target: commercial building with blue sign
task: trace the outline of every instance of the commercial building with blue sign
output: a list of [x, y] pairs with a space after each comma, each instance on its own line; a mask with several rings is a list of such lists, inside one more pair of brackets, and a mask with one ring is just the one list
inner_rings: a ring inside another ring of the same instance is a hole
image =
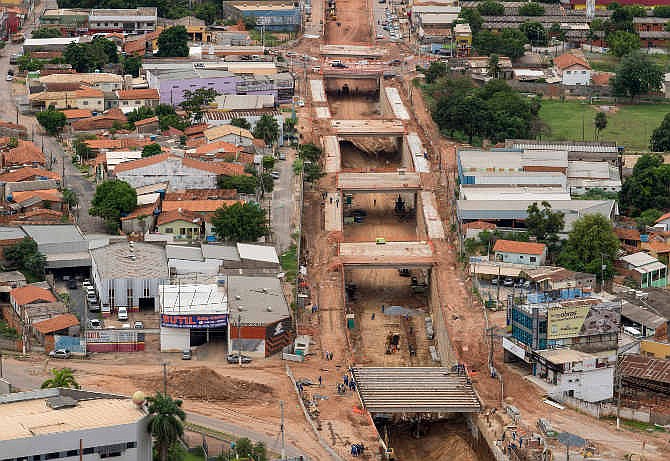
[[255, 2], [223, 1], [223, 13], [238, 18], [251, 17], [255, 18], [257, 26], [264, 26], [266, 31], [296, 31], [300, 30], [301, 24], [301, 9], [298, 2], [265, 1], [261, 2]]

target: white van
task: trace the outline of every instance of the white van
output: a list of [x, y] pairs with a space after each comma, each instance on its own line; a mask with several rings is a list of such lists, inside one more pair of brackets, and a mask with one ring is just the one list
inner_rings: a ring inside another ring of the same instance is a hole
[[123, 321], [128, 320], [128, 315], [127, 308], [125, 307], [119, 307], [118, 310], [117, 318], [119, 321]]

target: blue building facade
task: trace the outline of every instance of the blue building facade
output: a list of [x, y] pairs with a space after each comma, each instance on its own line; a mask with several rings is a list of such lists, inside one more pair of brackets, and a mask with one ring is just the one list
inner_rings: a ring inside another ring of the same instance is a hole
[[295, 2], [264, 1], [262, 2], [233, 2], [223, 1], [223, 12], [239, 18], [244, 17], [254, 17], [258, 26], [264, 26], [266, 31], [284, 31], [292, 32], [300, 30], [302, 14], [299, 3]]

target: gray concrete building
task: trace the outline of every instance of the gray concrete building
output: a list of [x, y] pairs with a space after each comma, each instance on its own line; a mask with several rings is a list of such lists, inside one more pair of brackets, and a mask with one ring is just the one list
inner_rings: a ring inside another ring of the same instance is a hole
[[147, 243], [139, 243], [125, 242], [113, 244], [92, 250], [92, 272], [93, 282], [101, 304], [102, 314], [108, 314], [116, 310], [120, 307], [125, 307], [129, 311], [145, 310], [152, 311], [157, 310], [160, 285], [168, 282], [169, 276], [165, 249], [161, 246]]
[[90, 245], [78, 227], [72, 224], [59, 224], [57, 225], [25, 225], [21, 227], [25, 233], [37, 243], [38, 249], [41, 253], [45, 254], [47, 260], [46, 267], [47, 270], [86, 268], [91, 266], [90, 256], [88, 250]]

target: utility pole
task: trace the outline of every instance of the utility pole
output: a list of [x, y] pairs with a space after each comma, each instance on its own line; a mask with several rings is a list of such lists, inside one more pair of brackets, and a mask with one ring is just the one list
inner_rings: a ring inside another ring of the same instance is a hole
[[280, 424], [281, 438], [281, 455], [280, 453], [281, 460], [285, 460], [286, 458], [285, 442], [284, 419], [284, 401], [280, 399], [280, 412], [281, 420]]
[[620, 359], [621, 358], [617, 357], [615, 372], [617, 387], [617, 403], [616, 420], [616, 424], [617, 430], [620, 430], [620, 418], [621, 396], [621, 386], [622, 388], [621, 381]]
[[241, 368], [242, 365], [241, 342], [241, 314], [238, 314], [238, 363]]
[[162, 364], [163, 368], [163, 391], [164, 395], [167, 395], [167, 362], [164, 361]]

